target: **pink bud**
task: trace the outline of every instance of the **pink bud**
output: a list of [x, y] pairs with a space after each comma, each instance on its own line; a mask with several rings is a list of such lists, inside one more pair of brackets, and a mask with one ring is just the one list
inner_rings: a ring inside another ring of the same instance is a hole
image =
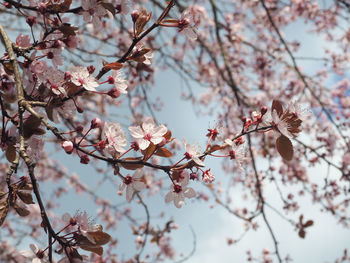
[[85, 110], [81, 107], [77, 105], [76, 106], [78, 113], [83, 113], [84, 111]]
[[30, 26], [32, 27], [33, 25], [37, 23], [36, 17], [32, 16], [28, 16], [26, 19], [26, 23]]
[[72, 76], [70, 72], [68, 71], [66, 71], [64, 75], [64, 79], [66, 80], [70, 80]]
[[138, 10], [135, 10], [131, 13], [132, 21], [135, 23], [138, 18], [140, 14]]
[[101, 119], [97, 118], [94, 118], [91, 122], [91, 129], [100, 128], [101, 126]]
[[89, 74], [90, 74], [94, 73], [95, 69], [96, 68], [92, 65], [91, 65], [87, 67]]
[[107, 81], [108, 81], [109, 84], [114, 84], [115, 82], [115, 81], [114, 77], [110, 76], [109, 76]]
[[108, 95], [113, 98], [118, 98], [121, 94], [121, 92], [116, 88], [112, 88], [111, 90], [107, 92]]
[[79, 126], [76, 128], [76, 132], [81, 133], [83, 132], [83, 126]]
[[262, 116], [263, 115], [267, 112], [268, 108], [266, 106], [262, 106], [260, 111], [261, 111]]
[[82, 155], [80, 158], [80, 163], [84, 164], [88, 164], [90, 161], [90, 159], [88, 155]]
[[62, 144], [62, 148], [64, 149], [67, 154], [71, 154], [73, 151], [74, 147], [72, 142], [70, 141], [64, 141]]

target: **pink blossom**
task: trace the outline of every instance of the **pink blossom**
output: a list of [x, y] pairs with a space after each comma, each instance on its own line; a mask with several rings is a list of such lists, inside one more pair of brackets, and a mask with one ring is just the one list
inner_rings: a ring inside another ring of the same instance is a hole
[[226, 139], [225, 142], [227, 145], [231, 146], [231, 148], [229, 152], [230, 158], [230, 159], [234, 159], [238, 167], [242, 170], [243, 168], [242, 164], [248, 159], [246, 156], [246, 150], [243, 144], [240, 144], [238, 145], [230, 139]]
[[204, 162], [200, 159], [200, 156], [201, 154], [199, 150], [198, 146], [189, 144], [187, 144], [187, 142], [184, 138], [183, 140], [184, 146], [186, 151], [185, 156], [188, 159], [192, 159], [197, 165], [201, 166], [205, 166]]
[[126, 92], [127, 87], [126, 80], [123, 79], [121, 71], [117, 70], [112, 70], [112, 75], [114, 83], [113, 83], [115, 87], [118, 91], [123, 94], [127, 94], [127, 90]]
[[196, 191], [192, 188], [186, 186], [189, 182], [189, 176], [185, 175], [184, 179], [179, 183], [181, 184], [172, 184], [172, 190], [166, 194], [165, 198], [165, 202], [168, 203], [172, 201], [174, 202], [174, 204], [177, 208], [181, 208], [184, 203], [184, 198], [192, 198], [196, 196]]
[[48, 263], [49, 261], [47, 257], [44, 252], [40, 249], [39, 249], [37, 245], [33, 244], [30, 244], [30, 248], [31, 250], [22, 251], [20, 252], [22, 256], [23, 256], [29, 260], [31, 260], [32, 263]]
[[131, 201], [135, 193], [139, 192], [145, 188], [146, 186], [145, 182], [143, 180], [142, 182], [143, 172], [141, 169], [138, 169], [138, 171], [137, 169], [132, 177], [130, 175], [126, 176], [121, 184], [120, 183], [119, 191], [122, 192], [125, 188], [126, 186], [126, 199], [129, 203]]
[[82, 86], [84, 88], [89, 91], [96, 91], [96, 89], [95, 88], [99, 86], [99, 85], [95, 78], [90, 75], [87, 68], [86, 67], [76, 66], [71, 66], [70, 75], [71, 73], [71, 80], [74, 84], [78, 86]]
[[127, 143], [126, 136], [119, 123], [112, 123], [106, 122], [103, 129], [102, 134], [102, 139], [106, 141], [106, 143], [107, 143], [105, 148], [110, 154], [114, 156], [116, 153], [120, 153], [125, 151], [124, 147], [128, 144]]
[[148, 120], [148, 121], [142, 123], [141, 127], [137, 126], [138, 127], [129, 127], [129, 132], [130, 130], [131, 135], [136, 141], [138, 143], [141, 150], [145, 150], [150, 144], [151, 142], [156, 145], [162, 142], [164, 138], [163, 135], [165, 135], [167, 131], [167, 128], [163, 125], [161, 125], [157, 127], [152, 120]]
[[85, 22], [92, 22], [93, 26], [96, 31], [100, 30], [102, 27], [102, 20], [101, 22], [102, 17], [106, 15], [107, 13], [106, 9], [100, 4], [98, 0], [82, 0], [82, 7], [84, 11], [83, 14], [83, 18]]
[[302, 109], [301, 106], [294, 101], [289, 103], [288, 108], [289, 112], [293, 114], [294, 115], [302, 121], [306, 121], [311, 115], [311, 111], [308, 109]]
[[42, 74], [47, 70], [47, 66], [46, 61], [42, 60], [36, 60], [31, 63], [30, 68], [32, 72], [38, 75]]
[[197, 35], [191, 25], [191, 24], [193, 21], [193, 15], [191, 11], [189, 10], [184, 10], [181, 15], [178, 24], [179, 32], [182, 32], [187, 37], [191, 40], [195, 40], [197, 39]]
[[93, 129], [100, 128], [102, 123], [101, 119], [97, 118], [94, 118], [91, 122], [91, 129]]
[[211, 183], [215, 180], [215, 176], [210, 172], [210, 169], [206, 170], [204, 173], [203, 171], [202, 178], [202, 179], [204, 183]]
[[30, 36], [28, 35], [24, 35], [21, 33], [17, 36], [16, 40], [16, 44], [19, 46], [24, 48], [32, 46], [31, 45], [30, 40]]
[[62, 144], [62, 148], [64, 149], [67, 154], [71, 154], [74, 148], [73, 143], [70, 141], [64, 141]]

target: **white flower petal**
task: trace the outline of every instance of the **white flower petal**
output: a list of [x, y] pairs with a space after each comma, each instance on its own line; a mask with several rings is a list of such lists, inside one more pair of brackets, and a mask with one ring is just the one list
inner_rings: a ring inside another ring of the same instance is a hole
[[172, 201], [173, 199], [174, 201], [174, 193], [175, 192], [171, 191], [170, 192], [169, 191], [165, 197], [165, 202], [168, 203]]
[[196, 196], [196, 193], [194, 189], [192, 188], [186, 188], [183, 192], [184, 196], [188, 198], [192, 198]]

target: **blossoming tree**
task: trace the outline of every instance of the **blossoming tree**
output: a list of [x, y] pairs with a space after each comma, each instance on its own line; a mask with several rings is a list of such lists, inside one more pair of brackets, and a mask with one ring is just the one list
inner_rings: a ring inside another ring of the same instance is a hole
[[[0, 262], [156, 262], [191, 258], [177, 256], [170, 237], [178, 226], [165, 209], [162, 223], [153, 223], [148, 206], [148, 196], [152, 195], [181, 210], [184, 206], [197, 204], [186, 201], [211, 202], [242, 222], [243, 233], [256, 230], [259, 221], [264, 224], [271, 241], [263, 251], [247, 251], [247, 260], [261, 262], [288, 262], [294, 257], [279, 249], [278, 230], [269, 220], [269, 212], [277, 213], [302, 238], [307, 238], [307, 230], [315, 224], [312, 218], [305, 218], [299, 206], [299, 196], [306, 196], [340, 222], [346, 229], [349, 225], [348, 206], [349, 202], [350, 154], [349, 126], [350, 108], [350, 86], [346, 75], [349, 58], [350, 31], [348, 24], [350, 17], [350, 4], [344, 0], [324, 2], [315, 0], [194, 1], [62, 0], [0, 0], [0, 37], [2, 44], [0, 64], [1, 148], [2, 152], [0, 180]], [[208, 129], [205, 145], [199, 145], [177, 136], [177, 131], [158, 121], [156, 112], [162, 110], [162, 103], [149, 95], [155, 76], [171, 70], [181, 75], [188, 90], [181, 96], [198, 107], [202, 113], [210, 113], [216, 124]], [[304, 22], [313, 35], [326, 41], [327, 45], [318, 57], [300, 56], [300, 50], [305, 44], [301, 38], [292, 39], [284, 32]], [[107, 199], [92, 186], [84, 182], [84, 177], [71, 171], [72, 162], [77, 167], [90, 166], [101, 184], [108, 183], [114, 190], [113, 199]], [[136, 241], [130, 258], [123, 258], [124, 253], [116, 250], [119, 230], [117, 222], [128, 221]], [[88, 215], [89, 203], [78, 204], [75, 214], [59, 213], [71, 204], [61, 200], [67, 194], [72, 199], [81, 192], [93, 200], [97, 211]], [[328, 171], [321, 180], [312, 178], [308, 173], [308, 167], [327, 165]], [[273, 185], [279, 195], [280, 206], [272, 205], [266, 187]], [[244, 202], [235, 202], [228, 193], [243, 186]], [[220, 174], [205, 163], [209, 158], [221, 163], [226, 175]], [[300, 62], [313, 61], [315, 70], [301, 67]], [[145, 212], [141, 219], [130, 212], [135, 209]], [[227, 239], [227, 244], [239, 243], [241, 237]], [[229, 177], [226, 194], [220, 182]], [[200, 94], [193, 92], [193, 84], [201, 86]], [[340, 260], [350, 260], [345, 251]], [[20, 249], [24, 242], [28, 249]], [[62, 210], [55, 209], [59, 204]]]

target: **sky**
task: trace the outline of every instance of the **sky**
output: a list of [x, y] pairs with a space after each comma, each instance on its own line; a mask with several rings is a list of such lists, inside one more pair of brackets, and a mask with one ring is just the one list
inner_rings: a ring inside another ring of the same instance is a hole
[[[185, 256], [192, 252], [194, 240], [196, 244], [195, 252], [188, 261], [192, 263], [221, 262], [221, 263], [246, 262], [246, 251], [250, 250], [258, 257], [263, 248], [273, 249], [273, 243], [269, 233], [261, 219], [257, 221], [261, 227], [256, 231], [250, 231], [238, 244], [227, 246], [226, 238], [239, 238], [243, 229], [243, 224], [212, 201], [207, 203], [187, 200], [185, 205], [180, 209], [175, 208], [173, 204], [165, 204], [164, 199], [166, 192], [146, 199], [152, 218], [152, 222], [165, 222], [156, 218], [162, 210], [180, 226], [171, 236], [178, 255], [182, 252]], [[267, 215], [280, 243], [280, 252], [283, 257], [289, 253], [295, 262], [306, 262], [310, 263], [331, 262], [337, 257], [341, 256], [343, 250], [350, 242], [349, 231], [340, 226], [332, 216], [326, 213], [321, 213], [319, 205], [315, 205], [307, 198], [303, 198], [301, 204], [301, 211], [306, 219], [314, 219], [315, 225], [307, 229], [306, 239], [299, 238], [295, 229], [271, 210], [267, 209]], [[169, 71], [156, 76], [156, 84], [152, 89], [148, 96], [152, 98], [159, 96], [165, 102], [164, 109], [156, 114], [159, 123], [165, 123], [169, 129], [173, 131], [173, 136], [179, 139], [185, 138], [190, 143], [198, 142], [202, 146], [206, 141], [207, 128], [211, 128], [216, 124], [215, 116], [197, 116], [190, 101], [184, 102], [179, 98], [183, 87], [182, 78]], [[80, 164], [76, 158], [59, 153], [57, 156], [61, 162], [69, 166], [70, 172], [75, 172], [82, 176], [85, 183], [106, 197], [113, 203], [122, 203], [125, 198], [116, 195], [116, 186], [105, 184], [100, 187], [94, 187], [99, 180], [94, 170]], [[298, 23], [285, 31], [286, 36], [293, 38], [302, 39], [303, 44], [298, 55], [316, 56], [320, 54], [325, 43], [322, 39], [318, 39], [313, 35], [307, 34], [300, 29], [304, 27], [303, 23]], [[92, 215], [94, 214], [94, 208], [91, 200], [86, 199], [86, 195], [76, 196], [66, 195], [62, 201], [62, 207], [54, 210], [62, 215], [65, 211], [74, 214], [78, 206]], [[131, 236], [128, 222], [120, 222], [119, 228], [115, 235], [119, 240], [117, 253], [124, 254], [126, 258], [134, 253], [134, 240]], [[216, 176], [217, 181], [227, 182], [229, 175], [224, 175], [220, 161], [207, 158], [206, 164]], [[320, 165], [308, 171], [310, 176], [316, 180], [322, 179], [327, 170], [325, 166]], [[267, 198], [278, 207], [279, 203], [277, 194], [273, 187], [266, 185]], [[299, 61], [306, 73], [313, 73], [319, 66], [318, 62], [309, 62]], [[140, 218], [144, 216], [143, 208], [134, 202], [132, 206], [135, 214], [139, 214]], [[238, 188], [236, 192], [231, 193], [234, 202], [240, 202], [241, 194]], [[330, 170], [335, 179], [340, 176], [336, 171]], [[196, 92], [205, 92], [201, 87], [194, 87]], [[290, 216], [297, 220], [300, 212]], [[54, 148], [49, 148], [49, 151], [55, 152]], [[190, 184], [197, 189], [197, 184]], [[23, 249], [28, 244], [22, 244]], [[191, 229], [195, 234], [194, 238]], [[331, 78], [330, 83], [334, 82]]]

